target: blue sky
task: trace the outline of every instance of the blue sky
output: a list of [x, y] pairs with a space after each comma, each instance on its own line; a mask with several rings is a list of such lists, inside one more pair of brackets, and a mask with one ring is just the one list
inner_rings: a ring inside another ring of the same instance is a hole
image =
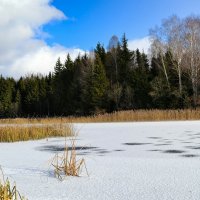
[[193, 14], [200, 15], [200, 0], [83, 0], [0, 0], [0, 55], [0, 73], [4, 76], [12, 76], [17, 78], [23, 75], [34, 73], [38, 73], [47, 74], [53, 70], [59, 56], [63, 63], [68, 52], [74, 60], [79, 54], [83, 54], [96, 47], [97, 42], [101, 42], [106, 47], [113, 34], [121, 38], [124, 32], [129, 40], [128, 46], [132, 50], [138, 48], [142, 51], [148, 53], [150, 42], [148, 38], [149, 29], [161, 24], [162, 20], [174, 14], [183, 17]]
[[45, 31], [51, 34], [51, 38], [47, 39], [48, 44], [58, 43], [65, 46], [72, 47], [76, 47], [89, 50], [95, 47], [96, 43], [99, 41], [106, 46], [111, 36], [115, 34], [120, 38], [125, 31], [127, 38], [131, 40], [141, 38], [147, 36], [150, 28], [160, 24], [163, 18], [167, 18], [171, 15], [175, 14], [181, 17], [184, 17], [191, 14], [200, 14], [200, 0], [83, 0], [54, 0], [52, 3], [55, 7], [64, 12], [68, 19], [63, 21], [50, 23], [44, 27]]

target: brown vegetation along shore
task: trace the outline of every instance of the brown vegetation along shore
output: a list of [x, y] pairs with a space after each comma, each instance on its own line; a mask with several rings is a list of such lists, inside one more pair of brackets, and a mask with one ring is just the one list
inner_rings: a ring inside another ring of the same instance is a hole
[[40, 126], [36, 125], [31, 125], [27, 124], [29, 125], [17, 126], [0, 126], [0, 142], [12, 142], [21, 141], [34, 140], [52, 137], [62, 137], [73, 136], [73, 131], [72, 126], [67, 124], [49, 125], [44, 125]]
[[111, 113], [102, 114], [89, 116], [85, 117], [63, 117], [41, 118], [24, 118], [6, 119], [2, 119], [0, 120], [0, 124], [53, 124], [74, 123], [80, 123], [101, 122], [115, 122], [148, 121], [162, 121], [183, 120], [200, 120], [200, 109], [186, 109], [182, 110], [136, 110], [122, 111]]

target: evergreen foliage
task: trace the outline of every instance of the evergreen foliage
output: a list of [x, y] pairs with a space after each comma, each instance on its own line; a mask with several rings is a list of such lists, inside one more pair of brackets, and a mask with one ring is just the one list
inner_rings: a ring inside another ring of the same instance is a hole
[[[175, 71], [176, 60], [173, 56], [173, 53], [169, 50], [162, 54], [153, 55], [150, 59], [145, 53], [138, 50], [134, 51], [129, 50], [128, 45], [128, 41], [124, 33], [120, 44], [117, 38], [113, 36], [107, 51], [100, 43], [97, 44], [93, 57], [86, 54], [82, 56], [80, 55], [73, 61], [68, 53], [63, 64], [59, 57], [55, 65], [54, 72], [45, 76], [41, 75], [32, 75], [15, 80], [12, 78], [5, 78], [0, 75], [0, 117], [17, 117], [24, 116], [26, 117], [79, 115], [96, 114], [104, 112], [111, 112], [119, 110], [138, 109], [148, 109], [157, 108], [168, 109], [187, 108], [192, 106], [193, 96], [193, 90], [191, 82], [187, 77], [189, 77], [187, 69], [182, 71], [182, 92], [180, 95], [178, 74]], [[163, 63], [165, 67], [165, 71], [163, 71]], [[166, 73], [168, 77], [166, 80]]]

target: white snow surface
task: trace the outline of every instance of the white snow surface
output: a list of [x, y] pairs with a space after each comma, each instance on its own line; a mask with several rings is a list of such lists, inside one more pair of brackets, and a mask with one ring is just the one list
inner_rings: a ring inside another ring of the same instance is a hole
[[65, 142], [63, 138], [53, 138], [46, 140], [10, 143], [0, 143], [0, 162], [5, 174], [11, 181], [15, 181], [21, 194], [25, 195], [30, 200], [133, 200], [200, 200], [200, 121], [181, 121], [179, 122], [158, 122], [114, 123], [100, 123], [74, 124], [75, 129], [79, 131], [79, 135], [76, 142], [78, 156], [85, 159], [89, 175], [88, 177], [84, 170], [81, 177], [66, 177], [64, 181], [59, 181], [54, 177], [53, 170], [50, 166], [49, 162], [55, 154], [62, 150]]

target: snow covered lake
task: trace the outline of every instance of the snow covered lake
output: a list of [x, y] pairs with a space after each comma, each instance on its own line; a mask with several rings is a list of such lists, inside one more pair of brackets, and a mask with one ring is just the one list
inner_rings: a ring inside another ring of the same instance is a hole
[[185, 121], [183, 122], [148, 122], [126, 123], [107, 123], [85, 124], [75, 124], [75, 128], [80, 131], [76, 142], [77, 152], [81, 158], [85, 159], [87, 168], [89, 173], [89, 178], [84, 170], [81, 177], [68, 177], [62, 182], [57, 180], [53, 175], [53, 170], [50, 166], [49, 162], [56, 153], [62, 152], [64, 145], [64, 138], [52, 138], [48, 140], [44, 140], [12, 143], [0, 143], [0, 163], [6, 176], [12, 181], [16, 181], [20, 193], [24, 195], [30, 200], [131, 200], [200, 200], [200, 121]]

